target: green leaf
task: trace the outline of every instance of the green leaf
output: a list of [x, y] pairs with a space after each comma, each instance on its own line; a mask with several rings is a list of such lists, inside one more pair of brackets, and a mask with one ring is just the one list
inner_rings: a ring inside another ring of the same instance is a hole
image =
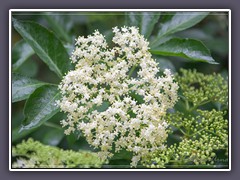
[[209, 51], [203, 43], [199, 41], [191, 39], [184, 39], [174, 38], [162, 44], [156, 48], [155, 49], [151, 49], [150, 52], [157, 55], [172, 56], [177, 56], [188, 59], [194, 61], [206, 62], [212, 64], [218, 64], [211, 56], [210, 52]]
[[26, 61], [17, 69], [15, 69], [17, 70], [13, 72], [29, 77], [33, 78], [36, 77], [39, 71], [40, 65], [39, 67], [38, 62], [31, 59]]
[[71, 39], [69, 35], [68, 34], [67, 29], [67, 25], [70, 23], [72, 23], [68, 17], [69, 16], [62, 16], [56, 15], [53, 13], [48, 13], [43, 15], [46, 15], [44, 16], [48, 22], [48, 23], [50, 26], [58, 36], [62, 39], [67, 42], [71, 42]]
[[135, 26], [139, 27], [140, 32], [147, 40], [151, 34], [155, 25], [158, 21], [160, 16], [160, 13], [158, 12], [129, 12], [126, 17], [126, 21], [129, 26]]
[[162, 37], [178, 32], [189, 28], [197, 24], [198, 23], [208, 15], [208, 12], [178, 12], [173, 15], [171, 19], [171, 20], [164, 22], [161, 26], [157, 36], [155, 40], [150, 43], [151, 48], [152, 47], [155, 47], [159, 45], [159, 41], [160, 41]]
[[68, 54], [61, 42], [54, 34], [44, 27], [36, 23], [28, 21], [19, 21], [15, 19], [13, 19], [13, 25], [14, 27], [24, 39], [32, 48], [41, 59], [48, 65], [50, 69], [56, 73], [60, 78], [64, 75], [64, 73], [68, 72], [71, 66], [70, 67], [70, 62]]
[[98, 112], [102, 112], [107, 110], [110, 105], [110, 103], [105, 101], [101, 104], [101, 105], [96, 107], [96, 109]]
[[16, 102], [27, 99], [30, 95], [31, 94], [38, 88], [42, 86], [48, 84], [43, 82], [42, 82], [19, 74], [13, 73], [12, 78], [12, 102]]
[[13, 67], [12, 65], [13, 71], [15, 71], [30, 57], [34, 54], [34, 52], [32, 48], [23, 40], [21, 40], [15, 44], [12, 50], [12, 59]]
[[12, 140], [11, 138], [12, 142], [15, 142], [19, 140], [24, 137], [33, 132], [34, 129], [31, 129], [19, 132], [21, 128], [22, 127], [17, 127], [13, 129], [12, 132]]
[[132, 152], [127, 151], [124, 149], [119, 152], [114, 154], [114, 156], [110, 159], [113, 160], [125, 159], [130, 160], [131, 159], [133, 155]]
[[56, 100], [60, 99], [60, 94], [58, 90], [57, 86], [52, 86], [48, 85], [39, 88], [35, 90], [33, 94], [31, 94], [25, 105], [24, 112], [25, 118], [22, 124], [22, 129], [21, 127], [20, 132], [24, 130], [27, 130], [35, 128], [41, 125], [48, 120], [59, 111], [59, 107], [56, 106]]
[[43, 143], [48, 145], [55, 146], [59, 144], [62, 139], [63, 139], [64, 135], [63, 129], [51, 128], [51, 130], [48, 130], [43, 136], [43, 141], [42, 141]]

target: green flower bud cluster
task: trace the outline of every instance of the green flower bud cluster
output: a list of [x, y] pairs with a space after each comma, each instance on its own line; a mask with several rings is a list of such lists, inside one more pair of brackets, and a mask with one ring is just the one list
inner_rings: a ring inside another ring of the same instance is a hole
[[12, 163], [12, 168], [92, 168], [90, 167], [96, 168], [100, 168], [103, 163], [98, 157], [96, 153], [91, 152], [83, 151], [76, 152], [71, 150], [65, 150], [55, 147], [42, 144], [39, 142], [32, 139], [28, 139], [27, 141], [24, 141], [20, 144], [19, 144], [12, 148], [12, 156], [17, 160]]
[[[204, 75], [195, 71], [181, 70], [182, 76], [178, 75], [177, 79], [182, 91], [182, 95], [181, 98], [185, 101], [192, 102], [192, 104], [187, 103], [185, 109], [188, 111], [179, 111], [175, 108], [174, 112], [166, 115], [166, 120], [170, 126], [169, 125], [170, 136], [175, 137], [178, 141], [174, 143], [168, 143], [169, 145], [162, 151], [150, 154], [145, 158], [143, 163], [146, 167], [153, 168], [162, 168], [167, 167], [174, 168], [172, 167], [182, 168], [199, 165], [207, 167], [215, 167], [217, 156], [217, 152], [221, 150], [225, 151], [227, 157], [228, 147], [228, 121], [226, 118], [227, 110], [221, 111], [204, 107], [202, 106], [208, 102], [226, 103], [228, 96], [228, 91], [227, 84], [221, 76], [216, 74], [210, 75]], [[193, 86], [194, 82], [199, 84], [198, 88]]]
[[195, 70], [190, 70], [182, 69], [180, 70], [181, 74], [176, 76], [176, 81], [178, 82], [183, 95], [184, 96], [186, 101], [193, 103], [193, 106], [196, 107], [200, 106], [209, 102], [217, 102], [223, 104], [227, 104], [228, 98], [228, 86], [226, 80], [219, 74], [206, 75], [202, 73], [200, 73]]

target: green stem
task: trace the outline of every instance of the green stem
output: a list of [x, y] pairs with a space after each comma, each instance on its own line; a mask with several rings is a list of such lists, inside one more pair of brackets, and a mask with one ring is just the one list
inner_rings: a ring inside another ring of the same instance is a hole
[[136, 68], [138, 66], [135, 65], [133, 66], [132, 67], [129, 72], [128, 77], [129, 79]]
[[188, 100], [185, 100], [185, 103], [187, 111], [189, 111], [189, 109], [190, 109]]
[[191, 112], [196, 109], [200, 106], [204, 105], [212, 101], [208, 100], [206, 101], [204, 101], [199, 104], [196, 105], [189, 109], [189, 112]]
[[115, 96], [117, 97], [118, 101], [121, 101], [120, 97], [118, 96], [120, 95]]
[[56, 124], [50, 122], [46, 122], [42, 125], [46, 125], [45, 126], [54, 128], [62, 130], [62, 127]]
[[180, 128], [179, 129], [185, 136], [189, 136]]
[[189, 136], [193, 136], [199, 133], [204, 130], [205, 130], [217, 136], [219, 136], [217, 134], [211, 131], [207, 130], [208, 126], [204, 128], [203, 128], [192, 134]]

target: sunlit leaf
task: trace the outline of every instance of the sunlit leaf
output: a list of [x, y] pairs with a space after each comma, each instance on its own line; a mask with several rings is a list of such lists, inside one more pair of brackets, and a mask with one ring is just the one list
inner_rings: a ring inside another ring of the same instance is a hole
[[30, 95], [31, 94], [38, 88], [42, 86], [47, 84], [47, 83], [36, 80], [33, 79], [19, 74], [13, 73], [12, 78], [12, 102], [15, 102], [27, 99]]

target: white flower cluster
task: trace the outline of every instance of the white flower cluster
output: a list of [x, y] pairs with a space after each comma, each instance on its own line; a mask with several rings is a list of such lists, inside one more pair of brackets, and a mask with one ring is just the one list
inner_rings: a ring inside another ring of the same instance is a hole
[[[75, 70], [70, 71], [63, 79], [59, 86], [62, 94], [62, 98], [58, 103], [62, 111], [67, 112], [67, 119], [62, 121], [62, 126], [67, 128], [64, 134], [69, 134], [77, 130], [82, 132], [90, 145], [100, 149], [99, 156], [104, 159], [112, 157], [113, 153], [124, 149], [133, 153], [131, 166], [136, 166], [139, 160], [150, 153], [163, 148], [167, 137], [166, 128], [168, 126], [164, 119], [167, 109], [173, 107], [178, 98], [177, 95], [178, 86], [173, 80], [171, 73], [167, 68], [162, 76], [156, 75], [159, 71], [155, 60], [151, 58], [148, 45], [149, 44], [139, 32], [136, 27], [124, 27], [120, 29], [116, 27], [113, 30], [114, 36], [112, 40], [114, 44], [114, 48], [109, 48], [103, 35], [96, 30], [94, 33], [86, 38], [80, 36], [76, 41], [76, 47], [71, 58], [72, 62], [76, 64]], [[136, 76], [132, 77], [133, 71], [137, 72]]]

